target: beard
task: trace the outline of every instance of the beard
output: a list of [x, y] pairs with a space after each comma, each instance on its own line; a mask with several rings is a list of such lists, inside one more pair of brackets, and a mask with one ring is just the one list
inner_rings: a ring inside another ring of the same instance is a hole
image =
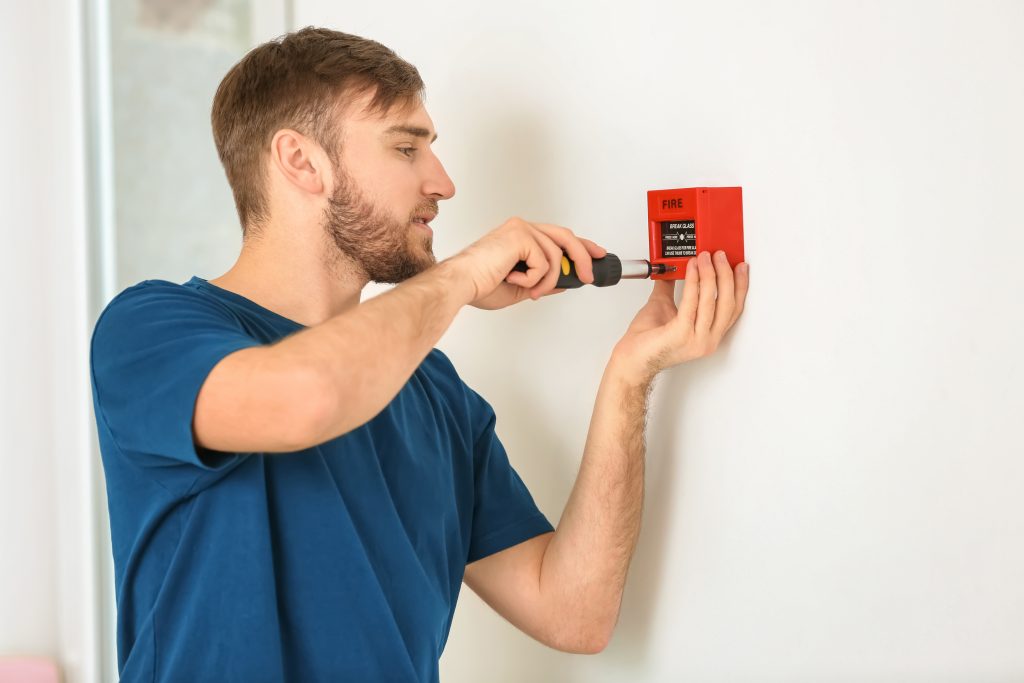
[[379, 283], [398, 284], [428, 269], [437, 262], [432, 250], [432, 235], [418, 230], [410, 225], [414, 215], [425, 213], [437, 214], [438, 208], [437, 200], [429, 199], [404, 222], [397, 221], [384, 209], [369, 202], [356, 187], [352, 179], [340, 168], [335, 168], [338, 184], [324, 212], [324, 229], [335, 249], [331, 263], [347, 258], [363, 271], [368, 280]]

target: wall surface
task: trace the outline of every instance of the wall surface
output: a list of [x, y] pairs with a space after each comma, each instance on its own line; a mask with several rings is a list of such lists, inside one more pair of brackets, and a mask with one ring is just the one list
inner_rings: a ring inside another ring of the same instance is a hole
[[[747, 255], [754, 284], [744, 317], [717, 356], [664, 373], [655, 390], [650, 421], [646, 511], [617, 633], [606, 651], [590, 658], [552, 652], [521, 635], [465, 590], [442, 665], [445, 681], [995, 681], [1024, 679], [1024, 462], [1019, 434], [1024, 370], [1018, 360], [1024, 329], [1019, 260], [1024, 246], [1020, 205], [1024, 152], [1024, 5], [1015, 2], [701, 3], [520, 2], [352, 3], [297, 0], [296, 25], [325, 25], [381, 40], [418, 66], [428, 85], [428, 108], [441, 135], [435, 147], [459, 188], [436, 222], [435, 252], [447, 257], [512, 214], [565, 225], [626, 257], [646, 257], [645, 190], [705, 185], [744, 186]], [[493, 402], [510, 457], [553, 522], [557, 521], [574, 479], [601, 370], [613, 345], [648, 294], [649, 283], [627, 282], [611, 289], [578, 291], [499, 313], [464, 311], [441, 342], [469, 383]]]
[[88, 377], [86, 369], [88, 318], [85, 151], [83, 96], [81, 9], [77, 2], [55, 0], [44, 3], [5, 3], [0, 11], [0, 80], [0, 128], [4, 135], [4, 161], [0, 166], [0, 412], [0, 655], [36, 655], [57, 659], [68, 683], [98, 682], [101, 668], [96, 549], [92, 520], [98, 497], [91, 485], [96, 462], [92, 459]]
[[[44, 367], [49, 355], [39, 341], [52, 339], [49, 320], [40, 308], [47, 297], [47, 282], [37, 283], [44, 290], [35, 296], [13, 296], [44, 264], [49, 230], [23, 228], [38, 225], [39, 207], [46, 195], [41, 192], [32, 193], [22, 174], [13, 163], [0, 165], [0, 189], [3, 193], [2, 241], [0, 283], [5, 294], [1, 300], [4, 323], [0, 361], [0, 398], [3, 402], [0, 418], [0, 526], [4, 561], [0, 563], [0, 614], [17, 614], [19, 618], [0, 617], [0, 642], [7, 651], [36, 651], [47, 655], [56, 651], [56, 548], [39, 540], [56, 534], [54, 463], [46, 426], [49, 413], [45, 389], [48, 372]], [[5, 101], [18, 101], [22, 106], [0, 108], [2, 130], [34, 130], [37, 136], [42, 132], [35, 122], [45, 111], [42, 93], [35, 90], [33, 73], [5, 68], [0, 73]], [[45, 11], [21, 5], [17, 11], [7, 7], [0, 25], [5, 26], [0, 46], [0, 62], [13, 65], [31, 54], [30, 32], [12, 30], [15, 25], [39, 26], [45, 19]], [[32, 139], [18, 135], [10, 138], [12, 158], [24, 160], [32, 148]], [[31, 320], [34, 326], [44, 326], [45, 334], [13, 336], [11, 321]], [[29, 157], [25, 165], [37, 173], [43, 169]], [[26, 518], [34, 520], [33, 525], [23, 524]], [[18, 553], [15, 561], [8, 554]]]

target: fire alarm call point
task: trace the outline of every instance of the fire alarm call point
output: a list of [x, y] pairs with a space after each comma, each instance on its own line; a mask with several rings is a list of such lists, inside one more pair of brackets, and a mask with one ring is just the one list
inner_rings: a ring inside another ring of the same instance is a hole
[[715, 252], [723, 249], [732, 268], [744, 260], [742, 205], [742, 187], [699, 187], [681, 189], [653, 190], [648, 192], [648, 216], [650, 259], [652, 265], [665, 265], [665, 272], [653, 272], [650, 277], [656, 280], [669, 280], [684, 279], [688, 260], [704, 251]]

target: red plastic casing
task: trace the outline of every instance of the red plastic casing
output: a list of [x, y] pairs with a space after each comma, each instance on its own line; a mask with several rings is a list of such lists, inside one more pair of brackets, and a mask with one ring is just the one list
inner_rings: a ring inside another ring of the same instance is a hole
[[714, 252], [724, 250], [732, 268], [745, 260], [744, 251], [741, 187], [700, 187], [692, 188], [648, 191], [648, 203], [650, 262], [676, 266], [675, 272], [651, 276], [656, 280], [685, 280], [686, 266], [689, 260], [704, 251]]

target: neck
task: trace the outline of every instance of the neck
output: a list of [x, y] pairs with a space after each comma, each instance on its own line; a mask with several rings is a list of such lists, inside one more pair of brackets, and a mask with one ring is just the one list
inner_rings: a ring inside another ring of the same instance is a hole
[[316, 325], [359, 304], [362, 290], [368, 281], [364, 272], [336, 250], [321, 230], [303, 231], [269, 223], [262, 227], [258, 236], [251, 236], [244, 240], [239, 258], [229, 271], [210, 283], [240, 295], [269, 310], [306, 326]]

